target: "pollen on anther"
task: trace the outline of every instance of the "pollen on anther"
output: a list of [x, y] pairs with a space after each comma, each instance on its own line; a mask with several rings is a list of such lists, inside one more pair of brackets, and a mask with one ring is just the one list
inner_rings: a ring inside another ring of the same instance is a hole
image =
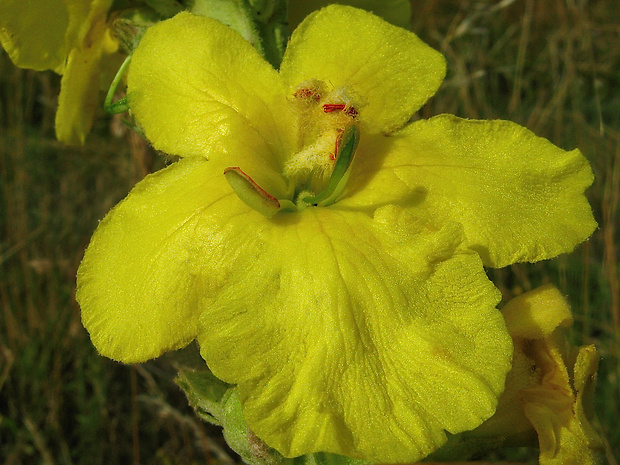
[[307, 88], [300, 88], [294, 93], [294, 97], [299, 98], [305, 100], [317, 102], [321, 100], [321, 94], [317, 91], [313, 89]]
[[324, 113], [331, 113], [340, 111], [352, 118], [356, 118], [358, 115], [358, 111], [354, 107], [343, 104], [324, 104], [323, 109]]
[[343, 104], [324, 104], [323, 107], [323, 111], [326, 113], [330, 113], [338, 111], [343, 111], [347, 105]]
[[346, 108], [344, 112], [350, 117], [352, 118], [356, 118], [357, 117], [359, 113], [358, 112], [354, 107], [350, 106]]

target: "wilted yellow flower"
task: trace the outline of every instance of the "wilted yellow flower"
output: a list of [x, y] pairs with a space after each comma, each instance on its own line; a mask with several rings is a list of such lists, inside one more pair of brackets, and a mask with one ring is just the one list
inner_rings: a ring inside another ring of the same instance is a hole
[[146, 178], [99, 224], [78, 274], [78, 295], [84, 323], [100, 353], [123, 362], [141, 362], [198, 339], [204, 359], [217, 377], [236, 386], [248, 425], [257, 436], [289, 458], [319, 450], [383, 462], [415, 461], [446, 442], [445, 432], [470, 431], [492, 415], [511, 363], [512, 344], [496, 305], [500, 298], [482, 267], [545, 259], [573, 249], [596, 227], [583, 192], [593, 179], [589, 166], [579, 151], [566, 152], [517, 125], [503, 121], [469, 121], [446, 115], [407, 124], [412, 116], [438, 88], [446, 70], [443, 57], [409, 32], [356, 8], [333, 5], [307, 17], [293, 34], [278, 72], [237, 34], [214, 20], [185, 13], [151, 27], [134, 53], [128, 76], [128, 100], [132, 113], [155, 148], [182, 159]]
[[92, 125], [96, 107], [99, 103], [100, 77], [105, 59], [112, 56], [118, 49], [118, 40], [111, 34], [109, 12], [113, 0], [40, 0], [27, 2], [19, 0], [3, 0], [0, 4], [0, 43], [18, 67], [39, 70], [51, 69], [62, 75], [61, 86], [56, 117], [56, 133], [59, 140], [71, 144], [78, 144], [83, 142]]
[[466, 436], [470, 438], [488, 437], [505, 438], [508, 444], [519, 445], [532, 432], [536, 432], [540, 449], [540, 465], [595, 465], [601, 462], [602, 440], [591, 424], [592, 410], [592, 396], [599, 357], [594, 346], [569, 347], [564, 332], [572, 324], [573, 320], [568, 304], [558, 290], [553, 285], [546, 285], [512, 299], [502, 310], [515, 347], [512, 369], [507, 376], [506, 389], [500, 398], [496, 414], [481, 426]]

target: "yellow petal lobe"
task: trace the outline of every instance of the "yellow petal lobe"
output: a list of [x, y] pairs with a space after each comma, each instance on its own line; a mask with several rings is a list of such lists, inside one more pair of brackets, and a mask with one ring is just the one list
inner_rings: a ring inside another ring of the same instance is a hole
[[0, 5], [0, 42], [16, 66], [38, 70], [51, 69], [59, 73], [63, 72], [69, 45], [66, 40], [66, 35], [70, 21], [70, 13], [65, 0], [42, 0], [34, 2], [26, 2], [19, 0], [4, 0]]
[[19, 67], [40, 70], [52, 69], [59, 74], [64, 73], [69, 55], [74, 47], [79, 47], [92, 26], [92, 12], [109, 11], [112, 0], [38, 0], [26, 2], [15, 0], [5, 0], [0, 5], [0, 42], [8, 53], [15, 65]]
[[82, 320], [99, 352], [107, 357], [127, 363], [139, 363], [158, 356], [164, 352], [182, 347], [194, 339], [198, 331], [198, 318], [203, 307], [225, 278], [228, 269], [226, 244], [224, 240], [228, 215], [259, 214], [252, 211], [236, 197], [221, 172], [202, 159], [185, 159], [145, 178], [102, 221], [95, 232], [78, 271], [77, 298], [82, 310]]
[[343, 206], [363, 208], [391, 202], [408, 204], [419, 216], [431, 218], [439, 224], [448, 221], [457, 221], [463, 224], [468, 245], [481, 255], [486, 266], [499, 267], [522, 261], [534, 262], [569, 252], [588, 237], [596, 227], [591, 208], [583, 192], [593, 181], [592, 171], [586, 159], [578, 150], [565, 151], [513, 122], [495, 120], [485, 121], [465, 120], [449, 115], [441, 115], [428, 120], [417, 121], [387, 140], [374, 142], [380, 151], [359, 153], [345, 194], [340, 201]]
[[442, 55], [427, 45], [411, 32], [395, 26], [372, 14], [355, 8], [339, 5], [330, 5], [306, 18], [293, 33], [283, 59], [280, 72], [291, 90], [301, 83], [315, 79], [328, 83], [335, 88], [342, 88], [363, 103], [359, 109], [360, 121], [372, 132], [389, 133], [404, 125], [410, 118], [436, 91], [445, 76], [445, 61]]
[[374, 217], [330, 208], [310, 207], [296, 214], [280, 214], [250, 227], [247, 218], [230, 218], [228, 244], [237, 250], [225, 285], [201, 317], [199, 340], [203, 356], [216, 376], [237, 386], [248, 425], [262, 440], [288, 457], [323, 451], [372, 461], [399, 462], [419, 460], [446, 441], [445, 430], [455, 433], [474, 428], [493, 413], [510, 364], [512, 346], [500, 314], [495, 308], [499, 294], [486, 277], [476, 254], [454, 254], [462, 233], [457, 223], [438, 231], [426, 229], [399, 207], [387, 207], [376, 212]]
[[510, 334], [514, 337], [529, 339], [540, 339], [550, 336], [557, 327], [570, 327], [573, 322], [571, 311], [566, 300], [555, 286], [548, 284], [511, 299], [502, 309], [503, 314]]
[[[167, 153], [184, 157], [200, 157], [221, 162], [221, 167], [238, 166], [266, 190], [278, 198], [284, 197], [287, 188], [280, 177], [268, 176], [267, 172], [281, 172], [281, 160], [291, 152], [296, 128], [281, 80], [275, 70], [238, 34], [215, 20], [183, 12], [171, 19], [156, 24], [149, 29], [134, 52], [128, 74], [128, 96], [131, 110], [154, 147]], [[245, 159], [250, 151], [254, 159]]]

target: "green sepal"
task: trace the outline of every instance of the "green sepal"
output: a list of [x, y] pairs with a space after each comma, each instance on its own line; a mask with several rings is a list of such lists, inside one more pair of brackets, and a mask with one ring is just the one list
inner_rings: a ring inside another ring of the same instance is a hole
[[290, 31], [288, 27], [288, 0], [248, 0], [254, 11], [254, 16], [262, 41], [263, 55], [267, 61], [271, 63], [274, 68], [278, 69], [283, 57], [290, 35]]
[[180, 369], [175, 381], [185, 393], [191, 406], [193, 407], [199, 417], [210, 423], [222, 426], [224, 425], [225, 413], [223, 402], [224, 397], [231, 386], [218, 379], [206, 367], [202, 370]]
[[309, 454], [292, 459], [292, 465], [364, 465], [370, 463], [359, 459], [355, 459], [340, 455], [320, 452], [320, 453]]
[[241, 403], [238, 396], [236, 388], [231, 388], [226, 393], [222, 401], [222, 405], [224, 413], [223, 430], [224, 438], [231, 449], [241, 456], [244, 462], [251, 465], [289, 465], [289, 459], [284, 458], [280, 453], [268, 446], [249, 429], [246, 423], [243, 415]]
[[194, 14], [211, 18], [216, 20], [229, 27], [238, 33], [258, 50], [263, 56], [262, 42], [260, 38], [259, 32], [254, 20], [254, 14], [253, 10], [246, 0], [194, 0], [189, 7], [189, 11]]
[[190, 4], [188, 10], [192, 13], [214, 19], [226, 25], [238, 33], [256, 49], [276, 70], [281, 62], [289, 35], [286, 25], [287, 15], [287, 5], [285, 0], [194, 0]]
[[502, 436], [492, 437], [470, 437], [465, 433], [448, 436], [448, 441], [441, 447], [427, 457], [422, 461], [439, 462], [449, 462], [463, 460], [468, 460], [477, 457], [483, 456], [497, 450], [505, 444], [507, 438]]
[[286, 2], [282, 0], [248, 0], [249, 4], [254, 11], [258, 21], [266, 22], [273, 16], [275, 11], [282, 6]]
[[137, 46], [150, 24], [147, 24], [130, 19], [124, 18], [117, 18], [113, 24], [114, 35], [119, 39], [122, 50], [127, 54], [130, 55]]

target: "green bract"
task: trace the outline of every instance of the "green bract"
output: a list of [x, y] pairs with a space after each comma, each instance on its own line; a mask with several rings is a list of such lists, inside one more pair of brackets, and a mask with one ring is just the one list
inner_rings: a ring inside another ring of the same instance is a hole
[[445, 71], [444, 58], [412, 34], [360, 9], [334, 5], [308, 16], [293, 33], [279, 71], [274, 70], [244, 39], [215, 20], [183, 13], [150, 28], [135, 51], [127, 79], [129, 108], [155, 148], [182, 159], [146, 178], [99, 224], [78, 273], [78, 296], [85, 325], [101, 354], [129, 363], [140, 362], [198, 339], [203, 357], [216, 377], [236, 386], [247, 424], [256, 435], [288, 458], [321, 450], [371, 461], [398, 462], [418, 460], [446, 442], [446, 434], [472, 430], [493, 414], [511, 364], [512, 344], [500, 312], [495, 309], [500, 295], [487, 278], [482, 265], [501, 266], [521, 260], [541, 260], [571, 250], [596, 227], [583, 192], [593, 179], [590, 168], [579, 151], [565, 152], [513, 123], [469, 121], [446, 115], [407, 124], [411, 117], [439, 87]]

